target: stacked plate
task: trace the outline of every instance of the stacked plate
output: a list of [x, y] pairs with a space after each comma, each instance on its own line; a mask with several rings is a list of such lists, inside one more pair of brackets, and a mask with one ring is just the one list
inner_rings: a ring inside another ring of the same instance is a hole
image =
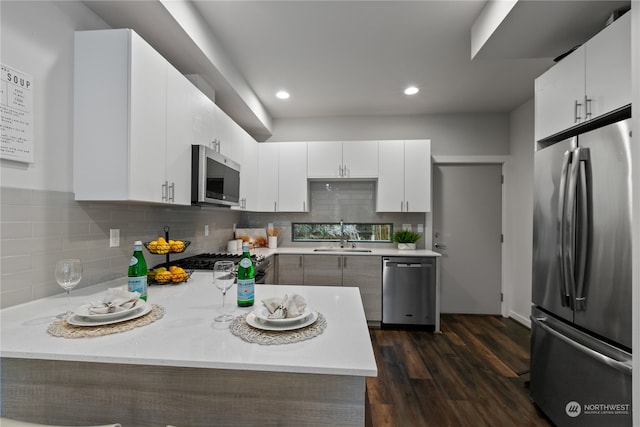
[[312, 325], [318, 318], [318, 313], [307, 306], [301, 315], [294, 317], [278, 319], [273, 319], [269, 318], [269, 310], [263, 305], [247, 315], [246, 320], [249, 325], [255, 328], [270, 331], [286, 331], [300, 329]]
[[85, 304], [77, 308], [72, 315], [68, 317], [67, 322], [70, 324], [77, 326], [100, 326], [122, 322], [142, 317], [151, 311], [152, 306], [143, 300], [139, 300], [133, 307], [120, 311], [112, 313], [98, 314], [90, 313], [91, 303]]

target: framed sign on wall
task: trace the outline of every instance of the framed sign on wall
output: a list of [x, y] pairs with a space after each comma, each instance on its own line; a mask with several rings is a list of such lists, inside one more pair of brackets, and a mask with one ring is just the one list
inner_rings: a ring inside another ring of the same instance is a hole
[[33, 80], [31, 76], [6, 65], [0, 63], [1, 76], [0, 99], [0, 128], [1, 132], [0, 143], [0, 158], [29, 163], [33, 163], [34, 159], [33, 122]]

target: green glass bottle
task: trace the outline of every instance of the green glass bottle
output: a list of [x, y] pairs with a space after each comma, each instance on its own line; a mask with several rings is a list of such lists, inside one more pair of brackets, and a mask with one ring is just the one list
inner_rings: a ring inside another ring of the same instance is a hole
[[255, 277], [255, 270], [249, 249], [249, 242], [243, 242], [242, 249], [242, 255], [237, 267], [237, 305], [240, 307], [248, 307], [254, 305]]
[[140, 293], [140, 298], [146, 301], [147, 299], [147, 266], [142, 251], [142, 241], [134, 241], [134, 252], [131, 258], [128, 270], [128, 290], [131, 292], [136, 292]]

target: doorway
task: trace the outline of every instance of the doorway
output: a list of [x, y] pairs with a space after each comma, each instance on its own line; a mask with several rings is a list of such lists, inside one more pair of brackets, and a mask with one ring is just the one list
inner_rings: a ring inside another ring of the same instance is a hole
[[502, 293], [501, 272], [502, 228], [502, 164], [435, 164], [433, 171], [433, 250], [442, 254], [440, 266], [441, 294], [441, 313], [490, 314], [501, 314]]

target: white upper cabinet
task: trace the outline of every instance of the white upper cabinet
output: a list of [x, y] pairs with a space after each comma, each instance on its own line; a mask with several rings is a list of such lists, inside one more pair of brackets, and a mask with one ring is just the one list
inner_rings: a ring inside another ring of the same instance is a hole
[[[185, 180], [190, 174], [190, 137], [177, 135], [189, 128], [185, 117], [168, 119], [168, 92], [183, 84], [160, 55], [133, 31], [124, 29], [78, 32], [75, 39], [74, 144], [74, 189], [76, 200], [127, 200], [160, 203], [190, 203], [190, 187], [183, 189]], [[190, 103], [185, 97], [175, 102], [182, 104]]]
[[258, 211], [273, 212], [306, 212], [308, 208], [307, 200], [308, 196], [307, 171], [306, 163], [307, 153], [307, 145], [303, 142], [281, 142], [277, 143], [258, 143]]
[[278, 211], [277, 207], [278, 197], [278, 176], [279, 154], [279, 146], [275, 143], [258, 143], [258, 196], [257, 211], [274, 212]]
[[376, 208], [377, 212], [431, 212], [431, 147], [430, 140], [408, 140], [406, 141], [379, 141], [379, 173], [377, 189]]
[[240, 186], [240, 208], [252, 211], [258, 210], [258, 143], [247, 133], [243, 131], [241, 138], [242, 153], [240, 163], [241, 163]]
[[192, 108], [193, 134], [193, 144], [206, 146], [212, 149], [216, 150], [216, 131], [217, 117], [219, 110], [212, 100], [199, 90], [195, 92]]
[[595, 118], [631, 103], [631, 46], [630, 13], [627, 13], [559, 62], [535, 80], [535, 139], [539, 140], [570, 128], [584, 122]]
[[586, 119], [597, 117], [631, 103], [632, 94], [631, 67], [631, 13], [627, 13], [594, 37], [586, 45], [586, 62], [585, 91], [587, 100], [586, 107]]
[[378, 141], [314, 141], [307, 143], [308, 151], [307, 155], [308, 173], [308, 178], [376, 178], [378, 174]]
[[308, 194], [307, 167], [307, 144], [303, 142], [284, 142], [279, 144], [279, 165], [278, 169], [279, 175], [279, 184], [278, 211], [287, 212], [306, 212], [308, 208], [307, 204]]
[[191, 201], [191, 146], [193, 142], [193, 115], [184, 113], [191, 111], [198, 91], [189, 80], [169, 64], [167, 68], [167, 99], [171, 100], [167, 104], [166, 133], [166, 162], [167, 168], [166, 179], [169, 184], [168, 197], [170, 202], [183, 205], [189, 205]]

